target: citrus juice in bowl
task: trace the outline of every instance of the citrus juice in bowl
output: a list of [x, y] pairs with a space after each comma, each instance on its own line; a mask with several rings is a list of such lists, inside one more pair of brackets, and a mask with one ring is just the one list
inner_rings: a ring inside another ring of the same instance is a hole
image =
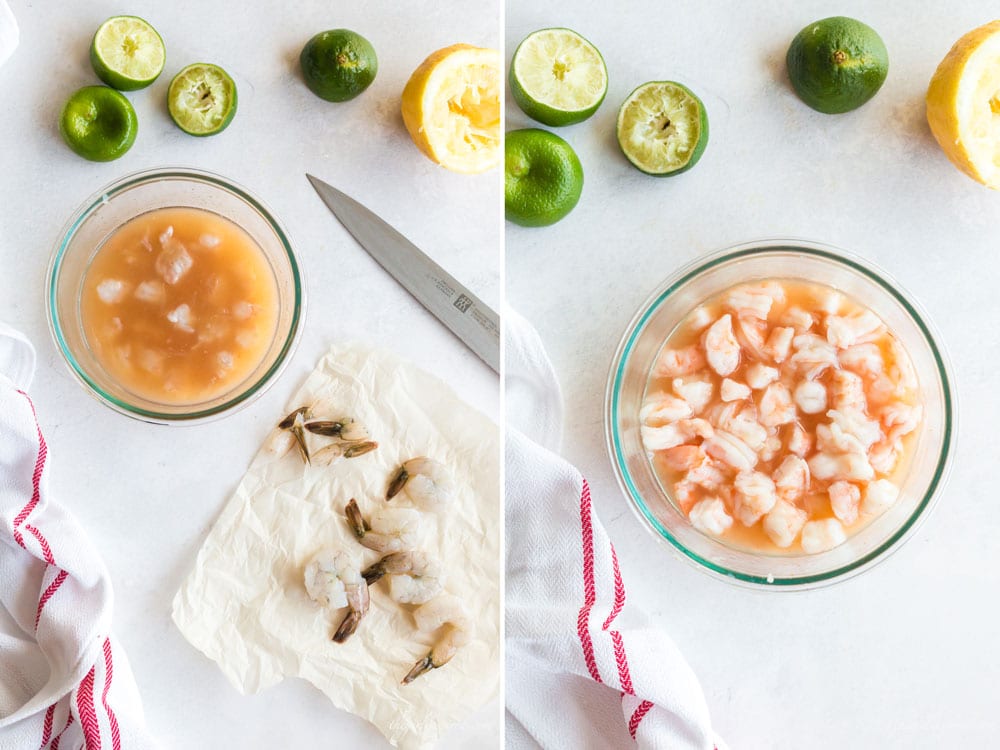
[[951, 369], [925, 313], [882, 272], [838, 249], [804, 241], [778, 240], [736, 246], [693, 264], [668, 279], [636, 314], [615, 355], [608, 385], [605, 418], [607, 444], [620, 486], [646, 528], [700, 568], [731, 581], [777, 589], [806, 588], [844, 579], [885, 558], [911, 535], [938, 495], [953, 452], [955, 424]]
[[54, 254], [49, 273], [49, 318], [54, 338], [72, 371], [93, 394], [116, 410], [150, 421], [166, 423], [203, 419], [224, 413], [260, 394], [281, 370], [298, 336], [304, 303], [297, 264], [286, 235], [267, 209], [246, 191], [221, 177], [192, 170], [156, 170], [126, 177], [97, 194], [73, 218]]

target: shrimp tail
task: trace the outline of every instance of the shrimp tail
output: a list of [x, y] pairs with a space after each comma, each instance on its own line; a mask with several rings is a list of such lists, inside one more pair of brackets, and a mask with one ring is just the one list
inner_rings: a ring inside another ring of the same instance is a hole
[[383, 563], [383, 561], [378, 561], [367, 568], [361, 573], [366, 582], [369, 586], [381, 579], [387, 572], [386, 567]]
[[413, 667], [402, 680], [401, 684], [409, 684], [423, 674], [439, 666], [434, 664], [431, 651], [426, 656], [416, 662]]
[[410, 476], [404, 465], [395, 476], [391, 482], [387, 490], [386, 497], [387, 501], [391, 499], [403, 489]]
[[337, 643], [343, 643], [356, 631], [364, 613], [353, 610], [350, 610], [334, 634], [332, 640]]
[[356, 500], [352, 498], [345, 508], [345, 514], [349, 525], [359, 541], [363, 539], [367, 531], [370, 530], [370, 526], [365, 520], [362, 515]]

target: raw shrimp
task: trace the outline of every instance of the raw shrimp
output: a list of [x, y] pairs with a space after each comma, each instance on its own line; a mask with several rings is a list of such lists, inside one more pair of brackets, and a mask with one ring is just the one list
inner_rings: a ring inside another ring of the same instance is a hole
[[307, 593], [316, 603], [325, 608], [338, 609], [347, 606], [349, 611], [333, 635], [333, 640], [338, 643], [342, 643], [355, 632], [361, 620], [368, 611], [370, 602], [368, 586], [353, 558], [345, 552], [326, 549], [317, 553], [305, 567], [304, 582]]
[[722, 382], [720, 389], [720, 396], [723, 401], [727, 402], [738, 401], [748, 399], [751, 395], [751, 389], [745, 384], [740, 383], [729, 378], [725, 378]]
[[783, 363], [788, 356], [796, 333], [794, 328], [788, 327], [773, 328], [765, 344], [765, 352], [777, 363]]
[[722, 534], [731, 526], [733, 521], [727, 512], [725, 505], [721, 499], [715, 497], [711, 497], [702, 500], [695, 504], [689, 512], [689, 520], [696, 529], [718, 536]]
[[782, 326], [791, 327], [798, 333], [803, 333], [807, 332], [812, 328], [816, 321], [813, 315], [797, 306], [791, 306], [784, 311], [778, 322]]
[[697, 438], [708, 438], [715, 432], [712, 426], [706, 419], [695, 418], [682, 420], [658, 427], [642, 426], [641, 431], [643, 443], [648, 451], [664, 450], [691, 442]]
[[785, 301], [785, 292], [781, 285], [772, 281], [767, 281], [756, 284], [740, 285], [730, 290], [723, 298], [723, 305], [740, 317], [752, 317], [762, 320], [766, 320], [773, 304], [777, 302], [781, 303]]
[[762, 522], [763, 531], [775, 545], [781, 548], [788, 548], [795, 540], [808, 518], [808, 514], [803, 510], [783, 500], [778, 500], [772, 509], [765, 516]]
[[868, 484], [865, 490], [860, 507], [861, 514], [868, 517], [872, 517], [883, 513], [895, 503], [899, 494], [899, 488], [887, 479], [879, 479]]
[[703, 337], [703, 344], [707, 361], [714, 371], [722, 376], [728, 376], [737, 369], [740, 359], [740, 347], [734, 334], [731, 315], [725, 314], [707, 329]]
[[734, 435], [723, 430], [716, 430], [713, 436], [704, 441], [703, 446], [706, 453], [716, 459], [739, 471], [750, 469], [754, 467], [758, 460], [758, 455], [742, 440]]
[[805, 377], [809, 379], [817, 379], [827, 369], [831, 367], [836, 368], [839, 364], [836, 349], [824, 339], [814, 333], [796, 335], [792, 341], [792, 347], [795, 351], [790, 358], [790, 363], [805, 372]]
[[814, 554], [832, 549], [846, 541], [846, 534], [842, 525], [837, 519], [828, 518], [820, 520], [810, 521], [804, 524], [801, 531], [801, 545], [806, 554]]
[[391, 553], [367, 568], [361, 574], [370, 585], [388, 575], [390, 598], [399, 603], [410, 604], [422, 604], [436, 596], [442, 591], [444, 583], [444, 573], [439, 563], [420, 551], [405, 551]]
[[703, 463], [706, 457], [702, 447], [693, 445], [680, 445], [663, 451], [658, 454], [660, 458], [666, 466], [675, 471], [687, 471], [696, 467]]
[[766, 320], [762, 321], [750, 318], [737, 317], [733, 323], [733, 329], [735, 337], [741, 348], [754, 358], [758, 360], [768, 359], [768, 354], [766, 348]]
[[809, 485], [810, 479], [810, 474], [808, 465], [803, 458], [796, 455], [787, 455], [772, 475], [778, 497], [785, 501], [794, 503], [804, 495]]
[[839, 349], [843, 349], [856, 345], [870, 342], [878, 338], [885, 333], [885, 327], [881, 319], [868, 309], [845, 316], [830, 315], [826, 319], [826, 335], [828, 342]]
[[389, 507], [378, 509], [370, 518], [370, 522], [364, 519], [356, 500], [352, 499], [345, 508], [345, 514], [352, 530], [361, 544], [368, 548], [384, 554], [409, 550], [418, 546], [422, 540], [421, 514], [413, 508]]
[[425, 457], [417, 457], [404, 462], [392, 480], [387, 491], [386, 500], [389, 500], [401, 491], [415, 504], [426, 509], [440, 509], [449, 505], [453, 500], [455, 492], [454, 482], [448, 469], [438, 461]]
[[675, 394], [687, 402], [694, 414], [699, 414], [712, 398], [714, 389], [712, 382], [708, 380], [678, 378], [672, 379], [672, 388]]
[[860, 376], [852, 372], [844, 370], [838, 370], [833, 373], [831, 380], [831, 389], [833, 408], [844, 411], [849, 410], [865, 411], [867, 407], [864, 382]]
[[653, 427], [659, 427], [671, 422], [691, 417], [694, 413], [691, 406], [684, 398], [660, 392], [649, 395], [640, 411], [640, 420], [646, 425]]
[[736, 475], [733, 485], [735, 491], [736, 507], [736, 516], [743, 525], [748, 527], [754, 525], [761, 517], [772, 509], [777, 500], [775, 484], [768, 475], [755, 471], [742, 471]]
[[805, 414], [817, 414], [822, 412], [826, 409], [827, 403], [827, 392], [825, 387], [821, 383], [810, 380], [805, 380], [796, 387], [793, 395], [795, 403], [799, 410]]
[[751, 389], [756, 390], [762, 389], [779, 378], [779, 372], [776, 368], [767, 366], [757, 361], [746, 368], [745, 375], [747, 384]]
[[883, 372], [884, 364], [881, 351], [877, 345], [872, 343], [853, 345], [839, 352], [838, 357], [841, 367], [862, 376], [875, 376]]
[[448, 663], [462, 647], [466, 646], [472, 639], [473, 624], [464, 605], [458, 597], [450, 594], [442, 594], [415, 609], [413, 614], [418, 630], [425, 633], [441, 632], [428, 654], [420, 659], [403, 679], [401, 684], [408, 684], [429, 670], [439, 668]]
[[699, 347], [693, 345], [682, 349], [665, 349], [661, 354], [653, 373], [658, 377], [666, 377], [671, 378], [691, 374], [703, 368], [705, 364], [705, 357]]
[[766, 426], [773, 427], [793, 422], [796, 417], [796, 408], [788, 387], [779, 382], [768, 386], [760, 400], [760, 423]]
[[831, 484], [828, 489], [831, 508], [834, 514], [843, 524], [852, 525], [858, 518], [861, 493], [858, 486], [845, 481], [838, 481]]

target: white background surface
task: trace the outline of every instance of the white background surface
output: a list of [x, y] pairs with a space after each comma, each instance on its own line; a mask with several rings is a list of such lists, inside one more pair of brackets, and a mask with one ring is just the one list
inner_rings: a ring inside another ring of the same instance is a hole
[[[702, 680], [717, 729], [734, 750], [987, 747], [996, 745], [995, 687], [1000, 677], [1000, 653], [996, 640], [1000, 576], [994, 471], [1000, 404], [994, 383], [1000, 362], [997, 225], [1000, 197], [953, 169], [933, 140], [924, 117], [923, 95], [936, 65], [961, 34], [992, 19], [996, 9], [979, 2], [733, 2], [698, 0], [629, 3], [577, 2], [552, 5], [510, 0], [507, 8], [506, 57], [528, 32], [548, 26], [569, 26], [591, 40], [602, 52], [611, 75], [608, 97], [593, 119], [558, 131], [578, 152], [586, 175], [582, 200], [568, 219], [548, 229], [507, 228], [507, 298], [539, 328], [563, 384], [567, 411], [564, 453], [589, 477], [598, 513], [616, 544], [631, 602], [641, 604], [672, 634]], [[617, 488], [603, 442], [602, 405], [610, 358], [635, 308], [678, 266], [729, 244], [775, 235], [798, 236], [844, 246], [883, 267], [920, 301], [941, 330], [958, 378], [960, 440], [951, 478], [934, 512], [901, 551], [860, 577], [817, 592], [787, 594], [747, 591], [710, 578], [672, 556], [642, 528]], [[857, 17], [879, 30], [890, 52], [889, 78], [877, 97], [855, 113], [828, 117], [798, 102], [787, 81], [783, 56], [792, 37], [809, 22], [835, 14]], [[701, 95], [709, 110], [712, 138], [696, 168], [671, 180], [646, 177], [631, 167], [618, 150], [614, 132], [618, 106], [635, 85], [664, 78], [685, 82]], [[508, 129], [532, 125], [508, 98]]]
[[[328, 213], [304, 177], [307, 170], [350, 193], [387, 219], [489, 303], [499, 305], [500, 171], [478, 176], [453, 175], [431, 163], [411, 144], [399, 114], [399, 96], [410, 73], [431, 51], [458, 41], [498, 47], [499, 10], [491, 0], [438, 3], [301, 3], [279, 17], [275, 3], [33, 2], [11, 0], [21, 31], [20, 48], [0, 70], [0, 318], [29, 334], [39, 350], [39, 369], [32, 392], [50, 447], [52, 494], [71, 507], [104, 554], [117, 594], [114, 627], [131, 660], [144, 699], [148, 723], [167, 748], [383, 747], [387, 745], [368, 723], [340, 711], [304, 681], [290, 680], [257, 696], [239, 696], [213, 664], [184, 641], [170, 620], [170, 602], [206, 533], [290, 395], [333, 341], [357, 339], [393, 349], [451, 384], [468, 401], [495, 419], [498, 407], [497, 378], [372, 262]], [[122, 417], [89, 398], [71, 377], [48, 337], [42, 293], [47, 262], [65, 221], [90, 194], [130, 172], [166, 164], [213, 170], [244, 185], [269, 205], [290, 234], [304, 274], [308, 306], [303, 338], [286, 372], [262, 399], [238, 414], [209, 425], [183, 428], [154, 427]], [[165, 72], [151, 88], [129, 94], [139, 117], [139, 136], [131, 151], [115, 163], [95, 164], [81, 160], [63, 145], [56, 127], [63, 101], [80, 86], [98, 83], [87, 58], [91, 36], [105, 18], [124, 11], [147, 18], [163, 36], [168, 51]], [[379, 55], [380, 69], [374, 84], [357, 100], [342, 104], [325, 103], [308, 92], [298, 73], [299, 50], [314, 33], [344, 26], [367, 36]], [[239, 111], [231, 127], [219, 136], [199, 140], [183, 134], [168, 118], [165, 99], [170, 78], [184, 65], [198, 61], [217, 62], [232, 74], [239, 88]], [[444, 747], [487, 747], [498, 732], [498, 702], [448, 734]]]

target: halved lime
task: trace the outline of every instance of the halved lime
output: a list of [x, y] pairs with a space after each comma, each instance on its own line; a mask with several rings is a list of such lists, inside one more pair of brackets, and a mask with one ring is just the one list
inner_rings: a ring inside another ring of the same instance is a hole
[[182, 69], [172, 80], [168, 92], [168, 107], [171, 118], [180, 129], [194, 136], [209, 136], [221, 132], [230, 124], [237, 110], [237, 90], [234, 80], [219, 66], [206, 63], [195, 63]]
[[701, 100], [685, 86], [672, 81], [655, 81], [643, 84], [634, 90], [621, 106], [617, 121], [617, 138], [622, 151], [632, 164], [645, 173], [657, 176], [669, 176], [681, 173], [693, 167], [700, 158], [707, 144], [709, 134], [707, 113]]
[[590, 42], [575, 32], [564, 28], [550, 28], [536, 31], [526, 37], [514, 52], [509, 77], [512, 95], [520, 107], [530, 117], [549, 126], [564, 126], [580, 122], [593, 115], [605, 98], [608, 85], [607, 69], [600, 53]]
[[61, 113], [59, 125], [60, 132], [67, 145], [77, 154], [92, 161], [110, 161], [118, 158], [130, 149], [136, 138], [138, 126], [136, 114], [131, 104], [123, 94], [109, 87], [94, 85], [79, 89], [67, 101]]
[[374, 48], [367, 39], [355, 32], [345, 29], [334, 29], [318, 33], [308, 41], [300, 55], [300, 63], [304, 79], [309, 89], [320, 98], [333, 102], [343, 102], [358, 97], [374, 80], [378, 70], [378, 62]]
[[162, 72], [165, 61], [165, 48], [162, 38], [148, 22], [136, 16], [115, 16], [105, 21], [97, 30], [91, 44], [90, 57], [94, 71], [101, 80], [116, 89], [123, 91], [133, 91], [149, 86]]

